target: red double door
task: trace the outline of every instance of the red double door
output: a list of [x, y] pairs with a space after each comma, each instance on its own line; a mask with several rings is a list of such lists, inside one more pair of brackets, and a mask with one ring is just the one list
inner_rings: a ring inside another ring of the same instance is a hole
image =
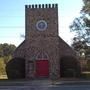
[[48, 60], [37, 60], [36, 63], [36, 77], [48, 77], [49, 75], [49, 65]]

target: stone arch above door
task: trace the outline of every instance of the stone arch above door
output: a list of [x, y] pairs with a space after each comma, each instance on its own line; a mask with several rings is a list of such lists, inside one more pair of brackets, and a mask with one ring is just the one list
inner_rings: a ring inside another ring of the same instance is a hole
[[36, 56], [36, 60], [49, 60], [49, 57], [47, 53], [42, 51], [40, 52], [38, 52]]

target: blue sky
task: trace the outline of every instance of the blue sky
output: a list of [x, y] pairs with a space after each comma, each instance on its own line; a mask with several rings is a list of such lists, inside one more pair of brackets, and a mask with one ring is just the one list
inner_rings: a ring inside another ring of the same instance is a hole
[[73, 19], [78, 16], [83, 4], [82, 0], [1, 0], [0, 3], [0, 43], [8, 43], [15, 44], [17, 47], [24, 39], [20, 37], [21, 35], [25, 33], [25, 5], [28, 4], [26, 5], [33, 4], [46, 4], [50, 3], [50, 4], [54, 3], [58, 3], [59, 7], [58, 11], [59, 15], [58, 14], [59, 18], [59, 36], [60, 36], [69, 44], [71, 43], [71, 39], [73, 36], [74, 35], [70, 33], [69, 26], [71, 22], [72, 24]]

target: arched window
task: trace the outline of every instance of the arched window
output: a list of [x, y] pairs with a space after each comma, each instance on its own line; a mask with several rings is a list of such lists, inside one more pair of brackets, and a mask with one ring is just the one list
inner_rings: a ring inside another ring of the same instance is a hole
[[45, 52], [39, 52], [36, 57], [36, 60], [48, 60], [48, 54]]

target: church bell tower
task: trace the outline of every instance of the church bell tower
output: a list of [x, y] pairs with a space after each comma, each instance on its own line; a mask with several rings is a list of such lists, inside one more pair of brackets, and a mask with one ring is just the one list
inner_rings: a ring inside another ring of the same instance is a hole
[[25, 46], [26, 52], [26, 76], [27, 78], [44, 77], [53, 77], [51, 76], [56, 75], [56, 77], [58, 77], [57, 73], [59, 72], [57, 63], [59, 63], [59, 54], [58, 56], [59, 52], [58, 45], [59, 45], [58, 40], [58, 5], [56, 4], [41, 4], [43, 5], [39, 4], [40, 5], [35, 4], [37, 5], [26, 5], [25, 8], [25, 27], [26, 25], [25, 30], [26, 28], [25, 32], [26, 48]]

